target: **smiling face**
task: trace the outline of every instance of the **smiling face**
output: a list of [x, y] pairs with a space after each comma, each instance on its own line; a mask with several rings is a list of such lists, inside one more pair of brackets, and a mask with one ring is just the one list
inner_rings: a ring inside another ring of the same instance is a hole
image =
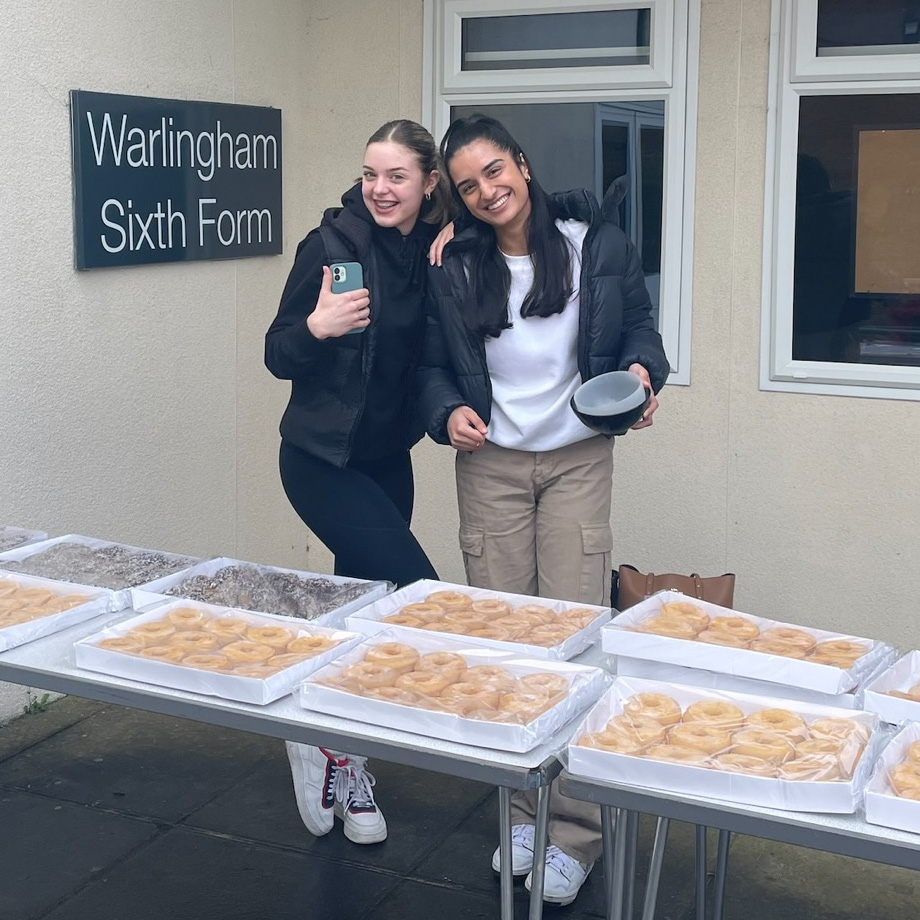
[[522, 159], [515, 159], [511, 153], [484, 139], [477, 139], [456, 150], [448, 162], [448, 172], [462, 200], [473, 216], [494, 227], [500, 243], [505, 238], [519, 237], [526, 232], [526, 227], [531, 211], [531, 205], [528, 186], [529, 170]]
[[380, 227], [396, 227], [404, 236], [411, 231], [419, 215], [424, 196], [432, 191], [437, 183], [438, 173], [434, 171], [426, 175], [422, 172], [415, 154], [405, 146], [391, 141], [371, 143], [366, 149], [362, 180], [362, 193], [364, 201], [374, 220]]

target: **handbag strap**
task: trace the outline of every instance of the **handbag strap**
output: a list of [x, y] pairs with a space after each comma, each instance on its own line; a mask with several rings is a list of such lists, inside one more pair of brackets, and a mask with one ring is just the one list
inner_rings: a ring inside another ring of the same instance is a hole
[[691, 578], [693, 579], [695, 592], [697, 599], [703, 600], [703, 586], [701, 578], [698, 573], [691, 573]]
[[647, 598], [654, 593], [656, 589], [654, 584], [655, 574], [650, 572], [646, 576], [646, 582], [644, 594]]

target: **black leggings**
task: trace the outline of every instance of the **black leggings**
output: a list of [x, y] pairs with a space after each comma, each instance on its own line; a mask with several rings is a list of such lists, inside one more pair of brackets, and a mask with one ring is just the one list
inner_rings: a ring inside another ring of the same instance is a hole
[[414, 499], [414, 480], [409, 452], [400, 453], [368, 464], [351, 463], [342, 470], [282, 441], [280, 452], [280, 470], [283, 487], [292, 506], [304, 522], [335, 556], [335, 574], [371, 580], [388, 580], [402, 586], [422, 578], [437, 579], [437, 575], [425, 553], [409, 529]]

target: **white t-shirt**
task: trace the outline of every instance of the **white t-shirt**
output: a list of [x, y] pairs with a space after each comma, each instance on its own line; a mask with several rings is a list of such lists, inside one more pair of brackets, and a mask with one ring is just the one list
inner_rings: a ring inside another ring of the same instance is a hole
[[570, 407], [570, 397], [582, 382], [577, 363], [577, 341], [579, 322], [579, 285], [582, 245], [589, 225], [575, 220], [557, 220], [556, 225], [570, 242], [574, 292], [562, 312], [546, 317], [520, 315], [521, 305], [533, 282], [534, 273], [531, 256], [504, 256], [511, 275], [508, 314], [512, 327], [502, 331], [499, 337], [486, 339], [486, 359], [492, 383], [492, 409], [488, 440], [505, 448], [533, 451], [553, 450], [595, 436], [594, 432], [582, 424]]

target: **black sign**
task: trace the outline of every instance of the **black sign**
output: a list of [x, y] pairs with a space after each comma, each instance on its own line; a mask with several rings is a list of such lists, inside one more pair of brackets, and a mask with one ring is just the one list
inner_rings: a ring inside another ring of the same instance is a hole
[[282, 253], [281, 141], [281, 111], [272, 108], [95, 93], [71, 91], [71, 113], [75, 202], [76, 266], [80, 269], [177, 261], [225, 259]]

